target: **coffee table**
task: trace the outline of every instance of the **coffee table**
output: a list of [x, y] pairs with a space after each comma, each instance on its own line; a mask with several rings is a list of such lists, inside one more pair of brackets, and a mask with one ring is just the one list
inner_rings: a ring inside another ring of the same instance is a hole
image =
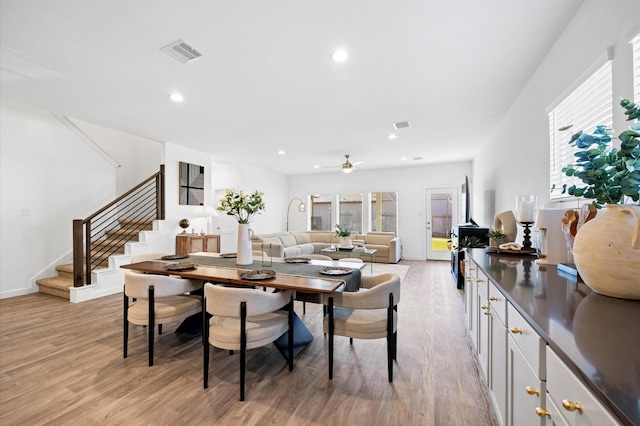
[[330, 254], [340, 253], [347, 254], [347, 257], [352, 257], [352, 255], [357, 254], [358, 256], [365, 255], [369, 256], [369, 260], [371, 267], [371, 273], [373, 276], [373, 265], [375, 261], [375, 257], [376, 255], [377, 249], [369, 249], [355, 248], [352, 250], [348, 250], [328, 247], [321, 250], [320, 253], [326, 255], [328, 255], [333, 258]]

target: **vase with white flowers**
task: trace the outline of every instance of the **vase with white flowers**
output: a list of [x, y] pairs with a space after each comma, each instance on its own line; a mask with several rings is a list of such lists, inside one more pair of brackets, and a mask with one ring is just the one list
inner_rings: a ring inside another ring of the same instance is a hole
[[266, 208], [262, 197], [264, 193], [257, 190], [250, 194], [245, 194], [242, 190], [236, 191], [231, 189], [227, 189], [225, 195], [220, 201], [220, 205], [216, 209], [236, 218], [238, 225], [237, 250], [236, 265], [248, 265], [253, 263], [252, 255], [251, 240], [253, 233], [250, 227], [250, 223], [254, 216], [262, 212]]

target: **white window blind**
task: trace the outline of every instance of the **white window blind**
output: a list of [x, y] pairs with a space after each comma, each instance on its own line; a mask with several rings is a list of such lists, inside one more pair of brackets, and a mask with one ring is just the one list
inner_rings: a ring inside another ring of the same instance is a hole
[[640, 102], [640, 33], [632, 40], [633, 54], [633, 64], [634, 102]]
[[[556, 187], [551, 193], [551, 199], [559, 199], [571, 196], [562, 193], [562, 188], [564, 184], [568, 186], [581, 183], [577, 178], [564, 176], [562, 168], [568, 164], [574, 162], [575, 147], [568, 144], [573, 134], [581, 130], [591, 134], [597, 125], [612, 126], [612, 61], [608, 60], [605, 64], [598, 69], [549, 112], [550, 152], [550, 183]], [[568, 130], [559, 130], [571, 126]]]

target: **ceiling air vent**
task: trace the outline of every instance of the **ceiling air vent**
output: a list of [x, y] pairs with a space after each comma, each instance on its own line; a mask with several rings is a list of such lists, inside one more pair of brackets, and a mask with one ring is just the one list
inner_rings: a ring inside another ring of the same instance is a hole
[[186, 63], [203, 56], [202, 53], [198, 52], [195, 48], [183, 40], [179, 40], [166, 46], [161, 48], [160, 50], [182, 63]]
[[393, 125], [395, 129], [399, 129], [408, 128], [410, 125], [408, 121], [405, 121], [401, 122], [397, 122]]

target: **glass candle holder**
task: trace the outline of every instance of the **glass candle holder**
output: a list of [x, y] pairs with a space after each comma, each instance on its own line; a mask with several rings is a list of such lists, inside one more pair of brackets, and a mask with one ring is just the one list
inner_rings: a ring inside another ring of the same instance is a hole
[[530, 224], [535, 222], [535, 212], [537, 197], [534, 195], [518, 195], [516, 198], [516, 220], [522, 224], [526, 223], [530, 223]]

